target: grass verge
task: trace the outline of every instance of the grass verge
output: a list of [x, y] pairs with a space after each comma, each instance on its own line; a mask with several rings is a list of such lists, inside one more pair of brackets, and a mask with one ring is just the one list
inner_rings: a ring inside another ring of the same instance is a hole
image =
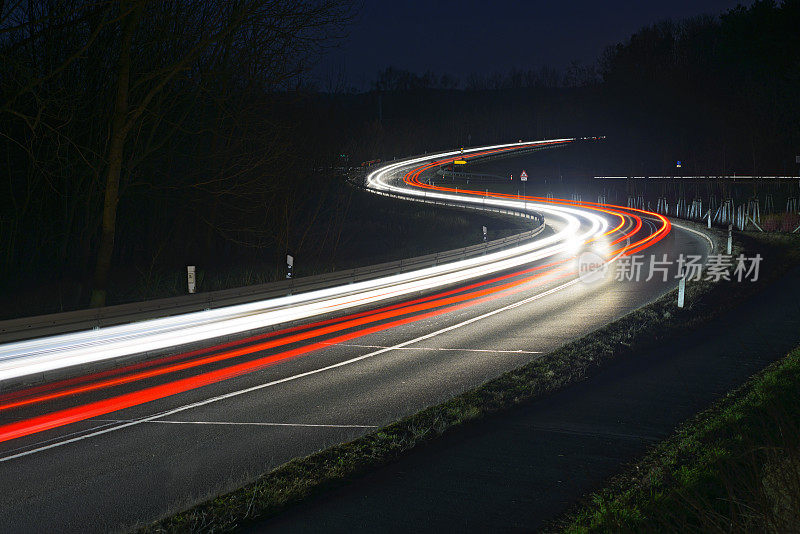
[[773, 364], [717, 403], [680, 427], [673, 436], [657, 445], [644, 459], [610, 482], [606, 488], [591, 495], [578, 507], [548, 529], [569, 532], [797, 532], [800, 528], [800, 398], [797, 394], [800, 384], [800, 345], [782, 360]]
[[[290, 251], [295, 257], [295, 278], [366, 266], [460, 248], [481, 243], [483, 239], [482, 226], [487, 226], [489, 241], [521, 233], [531, 229], [530, 221], [516, 217], [409, 202], [401, 202], [362, 191], [353, 191], [350, 204], [339, 225], [317, 225], [305, 239], [294, 235], [290, 240]], [[184, 262], [157, 256], [115, 266], [111, 274], [107, 304], [114, 305], [187, 294], [186, 265], [196, 265], [197, 292], [206, 292], [266, 283], [284, 279], [286, 275], [284, 245], [271, 245], [256, 250], [229, 243], [213, 255], [186, 257]], [[74, 272], [62, 273], [62, 277], [44, 276], [33, 271], [29, 276], [7, 281], [0, 280], [0, 320], [81, 309], [88, 305], [89, 287], [86, 277]]]
[[[332, 447], [306, 457], [293, 460], [260, 477], [249, 485], [166, 518], [144, 528], [143, 532], [229, 532], [254, 520], [262, 520], [290, 506], [377, 467], [387, 464], [410, 450], [428, 443], [448, 430], [589, 378], [610, 362], [626, 357], [635, 350], [643, 350], [689, 328], [694, 328], [729, 308], [779, 275], [797, 259], [790, 248], [766, 245], [759, 248], [763, 256], [768, 246], [771, 260], [764, 263], [762, 280], [751, 284], [696, 282], [687, 285], [686, 307], [678, 309], [674, 291], [652, 303], [592, 333], [514, 371], [505, 374], [446, 402], [426, 409], [354, 441]], [[744, 236], [744, 246], [737, 244], [737, 250], [754, 250], [754, 239]], [[722, 240], [718, 238], [716, 244], [719, 251]]]

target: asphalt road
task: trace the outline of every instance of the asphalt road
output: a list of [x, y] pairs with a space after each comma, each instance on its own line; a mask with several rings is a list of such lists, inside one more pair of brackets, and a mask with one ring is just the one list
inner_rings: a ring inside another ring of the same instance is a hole
[[604, 369], [591, 379], [451, 433], [433, 445], [404, 456], [401, 460], [250, 529], [255, 532], [438, 532], [455, 529], [468, 532], [508, 532], [537, 530], [560, 514], [659, 441], [667, 437], [674, 428], [772, 362], [780, 359], [800, 341], [800, 270], [796, 269], [761, 293], [673, 343], [636, 352]]
[[[535, 264], [526, 267], [543, 269], [492, 282], [469, 281], [488, 293], [460, 302], [440, 302], [437, 307], [405, 315], [407, 322], [389, 327], [390, 317], [380, 319], [373, 333], [364, 333], [360, 325], [343, 331], [351, 337], [338, 341], [329, 334], [317, 348], [254, 371], [73, 423], [0, 442], [0, 532], [98, 532], [126, 530], [238, 486], [288, 460], [354, 438], [477, 385], [505, 371], [513, 369], [652, 300], [675, 286], [675, 281], [619, 282], [610, 277], [601, 283], [573, 282], [568, 269], [537, 277], [546, 268]], [[106, 390], [93, 390], [0, 410], [0, 426], [64, 411], [79, 403], [103, 402], [110, 397]], [[696, 234], [675, 227], [669, 237], [646, 249], [647, 255], [707, 254], [708, 243]], [[288, 345], [247, 354], [248, 361], [308, 345], [309, 340], [299, 340]], [[163, 376], [148, 378], [155, 387], [193, 376], [189, 368], [174, 371], [167, 381]], [[139, 394], [141, 383], [115, 385], [114, 394]], [[645, 222], [637, 236], [650, 234], [657, 225]], [[224, 362], [211, 362], [204, 369], [224, 370]], [[519, 285], [491, 292], [510, 280]]]

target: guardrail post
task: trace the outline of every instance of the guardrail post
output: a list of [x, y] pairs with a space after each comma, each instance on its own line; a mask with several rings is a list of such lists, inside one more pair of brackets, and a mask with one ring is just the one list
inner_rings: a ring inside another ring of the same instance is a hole
[[190, 294], [194, 294], [196, 290], [196, 282], [195, 269], [196, 269], [194, 265], [188, 265], [187, 268], [187, 279], [188, 291]]

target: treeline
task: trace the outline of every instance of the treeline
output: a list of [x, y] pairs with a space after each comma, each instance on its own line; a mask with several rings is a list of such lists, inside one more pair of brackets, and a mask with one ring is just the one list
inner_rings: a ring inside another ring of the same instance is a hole
[[0, 2], [0, 157], [3, 162], [0, 221], [0, 276], [6, 289], [34, 280], [73, 275], [90, 288], [92, 305], [103, 305], [113, 267], [132, 262], [137, 268], [178, 256], [191, 261], [199, 255], [223, 255], [232, 247], [287, 246], [287, 235], [301, 212], [318, 212], [316, 191], [326, 188], [324, 176], [311, 174], [291, 119], [286, 116], [298, 99], [296, 88], [305, 63], [339, 38], [352, 9], [344, 0], [147, 1], [32, 0], [24, 2]]
[[467, 91], [499, 90], [528, 88], [529, 89], [567, 87], [579, 87], [594, 84], [600, 81], [599, 73], [594, 65], [584, 65], [574, 60], [567, 69], [563, 71], [545, 65], [535, 69], [513, 69], [506, 73], [497, 71], [490, 74], [472, 73], [463, 80], [449, 73], [438, 75], [430, 70], [420, 74], [392, 67], [388, 67], [380, 72], [372, 85], [376, 91], [387, 92], [396, 92], [437, 89], [463, 89]]
[[372, 91], [317, 91], [305, 81], [307, 67], [344, 34], [353, 7], [341, 0], [121, 1], [35, 0], [0, 4], [0, 290], [10, 295], [16, 287], [62, 278], [80, 287], [80, 302], [88, 304], [91, 287], [97, 305], [117, 272], [177, 269], [192, 263], [221, 265], [252, 260], [278, 266], [287, 252], [324, 261], [339, 241], [351, 193], [335, 169], [368, 160], [385, 159], [451, 147], [540, 138], [606, 135], [587, 172], [607, 174], [673, 173], [678, 159], [688, 173], [791, 173], [800, 143], [800, 0], [762, 1], [722, 15], [656, 23], [606, 51], [595, 66], [572, 65], [562, 72], [547, 68], [457, 78], [387, 69], [377, 75]]
[[793, 160], [800, 150], [800, 0], [786, 0], [780, 4], [769, 0], [760, 0], [747, 7], [739, 6], [717, 18], [704, 16], [678, 22], [666, 21], [644, 28], [624, 43], [609, 48], [600, 61], [602, 101], [620, 149], [630, 161], [629, 171], [635, 173], [656, 165], [672, 169], [676, 159], [687, 161], [690, 171], [715, 174], [723, 172], [793, 174], [797, 170]]
[[390, 139], [407, 150], [420, 151], [436, 146], [450, 146], [526, 138], [557, 136], [607, 135], [606, 150], [598, 155], [594, 173], [667, 174], [676, 172], [676, 161], [682, 161], [681, 172], [704, 174], [790, 174], [797, 171], [794, 159], [800, 149], [800, 0], [787, 0], [781, 3], [764, 0], [714, 16], [701, 16], [679, 21], [667, 20], [643, 28], [623, 43], [609, 47], [593, 67], [574, 63], [563, 72], [545, 69], [468, 76], [465, 80], [386, 69], [377, 77], [372, 94], [361, 97], [380, 100], [383, 130]]

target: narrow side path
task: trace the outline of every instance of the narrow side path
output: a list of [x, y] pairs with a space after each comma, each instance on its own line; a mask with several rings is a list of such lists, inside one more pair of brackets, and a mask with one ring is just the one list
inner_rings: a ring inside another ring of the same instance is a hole
[[590, 380], [457, 431], [391, 465], [253, 527], [252, 531], [309, 532], [439, 531], [454, 528], [475, 531], [531, 531], [558, 515], [584, 494], [601, 486], [602, 482], [657, 441], [668, 436], [676, 426], [773, 361], [779, 359], [800, 341], [800, 269], [796, 268], [757, 295], [681, 339], [614, 363]]

